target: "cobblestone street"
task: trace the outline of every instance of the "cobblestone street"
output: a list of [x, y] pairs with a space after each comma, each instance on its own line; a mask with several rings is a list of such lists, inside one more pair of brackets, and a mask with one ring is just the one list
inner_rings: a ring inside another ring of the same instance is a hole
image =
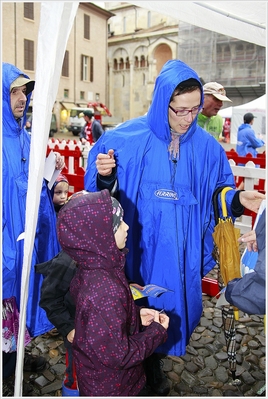
[[[169, 380], [171, 387], [170, 396], [196, 397], [201, 396], [205, 397], [224, 396], [265, 396], [264, 388], [266, 376], [265, 372], [266, 350], [266, 343], [263, 317], [250, 315], [250, 317], [239, 311], [240, 319], [236, 321], [237, 368], [236, 371], [237, 383], [233, 384], [226, 353], [226, 344], [222, 326], [221, 310], [215, 307], [216, 299], [203, 294], [203, 302], [204, 308], [202, 317], [199, 324], [193, 333], [185, 356], [179, 357], [168, 357], [164, 359], [164, 370]], [[62, 396], [61, 389], [65, 368], [65, 350], [61, 335], [54, 336], [48, 333], [34, 339], [25, 349], [35, 355], [41, 355], [47, 359], [47, 369], [39, 373], [24, 372], [23, 396], [35, 397], [40, 396], [46, 397], [57, 396]], [[13, 396], [14, 377], [3, 382], [3, 397]]]

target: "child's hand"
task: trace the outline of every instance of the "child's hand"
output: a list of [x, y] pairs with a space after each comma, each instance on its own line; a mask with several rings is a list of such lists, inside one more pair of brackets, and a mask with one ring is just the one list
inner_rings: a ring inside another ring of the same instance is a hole
[[75, 329], [74, 329], [70, 331], [67, 336], [67, 340], [71, 343], [73, 342], [75, 334]]
[[143, 326], [148, 326], [153, 322], [155, 317], [155, 313], [159, 313], [153, 309], [145, 308], [141, 308], [140, 313], [141, 321]]
[[162, 311], [158, 312], [157, 310], [155, 313], [155, 317], [154, 321], [160, 323], [167, 331], [169, 324], [169, 318], [164, 311], [163, 309]]

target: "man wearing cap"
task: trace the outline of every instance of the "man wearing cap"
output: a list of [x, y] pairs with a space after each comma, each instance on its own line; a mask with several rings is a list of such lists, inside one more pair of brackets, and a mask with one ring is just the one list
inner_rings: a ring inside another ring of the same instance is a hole
[[232, 102], [226, 95], [226, 92], [223, 86], [216, 82], [210, 82], [203, 85], [204, 97], [204, 104], [201, 113], [199, 113], [197, 123], [208, 132], [215, 137], [218, 141], [222, 140], [223, 123], [223, 119], [218, 113], [222, 107], [224, 101]]
[[249, 152], [253, 157], [257, 157], [257, 153], [256, 148], [260, 148], [265, 144], [263, 140], [257, 138], [253, 129], [252, 126], [254, 122], [254, 118], [257, 118], [253, 114], [249, 112], [244, 115], [243, 119], [244, 123], [240, 125], [238, 129], [237, 140], [236, 150], [237, 154], [241, 156], [246, 156]]
[[[25, 130], [26, 114], [34, 88], [35, 82], [13, 65], [6, 63], [2, 63], [2, 177], [3, 181], [2, 192], [2, 298], [7, 302], [11, 297], [15, 297], [16, 304], [20, 312], [21, 277], [24, 252], [24, 239], [17, 239], [25, 231], [26, 199], [28, 184], [30, 145], [30, 134]], [[34, 244], [29, 282], [29, 292], [27, 305], [26, 324], [31, 337], [40, 335], [50, 330], [54, 327], [47, 319], [45, 311], [39, 307], [40, 291], [42, 280], [42, 276], [34, 273], [34, 264], [49, 260], [54, 257], [60, 250], [56, 232], [56, 217], [50, 193], [45, 180], [43, 180], [38, 219]], [[3, 377], [7, 378], [14, 373], [16, 361], [16, 343], [12, 351], [3, 349]], [[25, 354], [24, 361], [24, 370], [32, 372], [42, 370], [46, 365], [46, 360], [42, 357], [36, 357]], [[64, 165], [64, 161], [60, 154], [56, 154], [56, 168], [61, 170]]]
[[84, 112], [83, 110], [84, 119], [86, 123], [82, 130], [80, 134], [80, 138], [83, 145], [87, 142], [91, 143], [90, 144], [90, 145], [96, 142], [100, 137], [103, 133], [103, 130], [101, 125], [96, 119], [95, 121], [94, 115], [91, 110], [85, 110]]

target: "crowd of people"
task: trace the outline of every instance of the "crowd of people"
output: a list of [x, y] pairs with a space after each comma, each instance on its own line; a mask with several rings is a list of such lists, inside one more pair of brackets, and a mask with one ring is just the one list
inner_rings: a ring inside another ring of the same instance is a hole
[[[191, 335], [198, 324], [202, 313], [202, 278], [215, 266], [212, 235], [215, 225], [212, 200], [215, 189], [225, 186], [231, 187], [226, 196], [228, 212], [233, 220], [243, 214], [245, 207], [256, 213], [266, 195], [253, 191], [237, 190], [232, 172], [224, 150], [219, 141], [221, 122], [216, 116], [224, 101], [230, 101], [221, 85], [213, 81], [203, 86], [196, 72], [180, 60], [167, 61], [156, 80], [152, 101], [147, 114], [125, 122], [106, 133], [99, 131], [99, 136], [94, 139], [92, 115], [84, 113], [86, 123], [82, 139], [93, 140], [94, 144], [89, 154], [83, 189], [68, 198], [69, 182], [62, 173], [49, 191], [47, 180], [43, 181], [30, 278], [26, 326], [31, 337], [38, 336], [56, 327], [63, 336], [66, 349], [66, 375], [62, 388], [79, 391], [79, 396], [147, 396], [150, 391], [159, 396], [168, 396], [170, 389], [169, 382], [162, 370], [162, 358], [168, 355], [179, 356], [184, 355]], [[3, 301], [14, 297], [19, 312], [23, 253], [23, 240], [16, 240], [25, 228], [26, 199], [29, 173], [30, 136], [25, 127], [27, 110], [35, 82], [13, 65], [3, 63], [3, 126], [2, 171], [4, 184], [2, 226], [3, 248]], [[168, 292], [156, 298], [148, 297], [141, 299], [137, 305], [132, 296], [129, 285], [132, 281], [142, 286], [151, 283], [167, 288]], [[3, 378], [15, 372], [16, 351], [3, 353]], [[25, 357], [24, 367], [34, 371], [46, 367], [43, 357]], [[55, 152], [55, 169], [64, 169], [64, 158]]]

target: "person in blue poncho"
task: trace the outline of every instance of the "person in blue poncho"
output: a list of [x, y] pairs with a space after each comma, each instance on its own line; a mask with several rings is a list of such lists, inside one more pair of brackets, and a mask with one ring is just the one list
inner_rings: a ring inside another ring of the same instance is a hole
[[[250, 112], [245, 114], [243, 118], [244, 122], [243, 124], [239, 126], [237, 136], [237, 140], [236, 151], [239, 156], [245, 156], [249, 153], [256, 158], [258, 153], [256, 149], [261, 147], [265, 144], [263, 140], [259, 138], [257, 138], [253, 129], [252, 126], [253, 125], [255, 116]], [[238, 165], [243, 165], [242, 163]]]
[[129, 250], [126, 266], [126, 274], [129, 279], [143, 286], [150, 283], [168, 288], [172, 292], [167, 292], [156, 298], [148, 298], [146, 305], [158, 309], [164, 309], [170, 319], [169, 337], [148, 360], [145, 366], [147, 370], [147, 382], [158, 396], [167, 395], [170, 388], [167, 380], [161, 370], [159, 358], [164, 354], [179, 356], [184, 355], [192, 332], [199, 323], [202, 312], [202, 292], [201, 279], [216, 265], [212, 257], [214, 221], [212, 198], [214, 191], [221, 186], [230, 186], [235, 189], [228, 191], [226, 198], [229, 211], [234, 217], [240, 215], [243, 211], [245, 192], [236, 192], [233, 175], [223, 147], [208, 133], [197, 125], [197, 116], [203, 105], [203, 94], [202, 85], [196, 72], [179, 60], [169, 60], [163, 67], [156, 81], [151, 105], [146, 115], [124, 122], [112, 130], [105, 132], [90, 151], [84, 181], [86, 190], [95, 191], [106, 188], [118, 198], [125, 211], [126, 223], [131, 227], [127, 243]]
[[[28, 182], [30, 147], [30, 135], [25, 128], [26, 114], [35, 82], [13, 65], [3, 62], [2, 67], [2, 203], [2, 299], [4, 300], [15, 297], [17, 307], [20, 311], [21, 278], [23, 261], [23, 251], [24, 239], [17, 241], [18, 237], [25, 231], [26, 199]], [[32, 338], [53, 329], [53, 325], [48, 321], [45, 311], [39, 307], [40, 291], [43, 278], [40, 274], [35, 274], [34, 265], [48, 260], [54, 257], [60, 250], [56, 232], [56, 217], [52, 200], [46, 181], [44, 179], [42, 188], [37, 226], [32, 259], [32, 268], [30, 273], [26, 320], [26, 325]], [[6, 378], [14, 372], [16, 351], [11, 353], [3, 353], [3, 374]], [[33, 358], [25, 354], [24, 363], [24, 370], [33, 371], [44, 367], [46, 363], [44, 358]], [[62, 169], [64, 165], [64, 159], [56, 152], [56, 169]]]

